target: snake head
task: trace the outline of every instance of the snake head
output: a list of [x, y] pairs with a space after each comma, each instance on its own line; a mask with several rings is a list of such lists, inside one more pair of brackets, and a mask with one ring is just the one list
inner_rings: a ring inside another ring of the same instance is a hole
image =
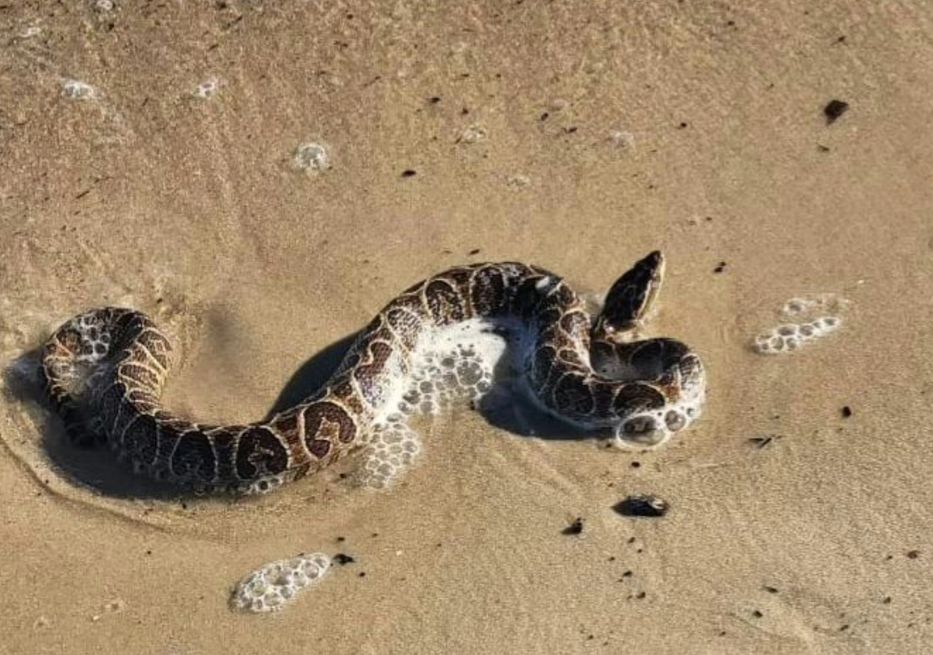
[[596, 320], [593, 331], [593, 339], [598, 340], [619, 341], [625, 333], [635, 329], [644, 318], [655, 300], [660, 289], [664, 270], [664, 258], [661, 252], [655, 250], [640, 260], [614, 283], [607, 294], [603, 308]]

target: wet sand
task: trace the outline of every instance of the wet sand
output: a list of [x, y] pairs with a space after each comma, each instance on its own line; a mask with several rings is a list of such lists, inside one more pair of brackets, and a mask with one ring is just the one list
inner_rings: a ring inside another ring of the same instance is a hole
[[[0, 619], [5, 653], [190, 653], [250, 652], [417, 653], [554, 652], [828, 653], [921, 652], [933, 639], [930, 405], [933, 394], [933, 186], [933, 101], [933, 10], [920, 3], [855, 7], [849, 3], [525, 3], [431, 4], [230, 2], [195, 7], [145, 3], [0, 4], [0, 359], [5, 372], [0, 419], [0, 583], [9, 598]], [[703, 419], [662, 450], [645, 453], [607, 450], [591, 439], [535, 438], [504, 431], [466, 410], [424, 425], [425, 453], [398, 486], [384, 494], [357, 488], [335, 469], [262, 498], [232, 501], [165, 497], [145, 490], [107, 458], [70, 449], [31, 385], [28, 354], [64, 319], [91, 306], [128, 303], [160, 318], [174, 333], [185, 357], [166, 394], [169, 407], [206, 421], [248, 421], [313, 388], [343, 341], [410, 283], [457, 263], [518, 259], [551, 268], [585, 291], [602, 291], [637, 258], [659, 247], [669, 260], [653, 332], [681, 339], [700, 352], [709, 371], [710, 396]], [[258, 617], [229, 610], [232, 585], [260, 564], [313, 550], [354, 557], [281, 613]], [[794, 353], [763, 357], [751, 348], [754, 336], [783, 322], [778, 310], [792, 297], [822, 292], [849, 301], [840, 329]], [[654, 493], [671, 504], [662, 518], [624, 518], [611, 509], [627, 494]], [[327, 170], [296, 169], [295, 150], [311, 142], [325, 146]], [[849, 105], [831, 124], [823, 109], [834, 98]], [[581, 516], [580, 534], [561, 534]]]

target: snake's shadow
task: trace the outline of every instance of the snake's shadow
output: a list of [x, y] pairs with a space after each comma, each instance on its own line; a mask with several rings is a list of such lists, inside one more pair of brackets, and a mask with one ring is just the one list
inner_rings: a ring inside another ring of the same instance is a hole
[[[39, 348], [21, 356], [3, 370], [5, 392], [8, 400], [18, 404], [40, 431], [39, 450], [44, 453], [53, 472], [106, 496], [129, 499], [175, 499], [181, 495], [176, 487], [151, 481], [129, 471], [127, 467], [120, 465], [105, 447], [78, 447], [72, 443], [40, 388], [38, 382]], [[525, 394], [516, 390], [514, 381], [497, 384], [490, 394], [473, 407], [490, 425], [519, 436], [531, 436], [548, 439], [575, 440], [594, 436], [593, 432], [584, 432], [550, 417], [530, 402]], [[335, 372], [357, 335], [353, 333], [321, 350], [300, 366], [285, 385], [267, 414], [265, 419], [298, 403], [321, 387]], [[43, 462], [24, 462], [41, 481], [43, 477]], [[496, 373], [497, 379], [511, 380], [507, 362], [503, 361]]]

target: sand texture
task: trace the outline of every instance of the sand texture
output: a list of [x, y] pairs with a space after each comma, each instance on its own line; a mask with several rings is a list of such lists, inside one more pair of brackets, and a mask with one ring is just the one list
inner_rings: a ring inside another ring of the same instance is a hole
[[[0, 584], [0, 653], [210, 654], [217, 653], [921, 653], [933, 645], [933, 454], [930, 423], [933, 383], [933, 7], [928, 2], [661, 2], [352, 2], [242, 0], [187, 2], [13, 0], [0, 3]], [[604, 449], [598, 440], [517, 434], [466, 408], [423, 424], [424, 454], [394, 489], [381, 493], [353, 485], [354, 460], [263, 497], [234, 500], [173, 497], [141, 485], [106, 453], [75, 450], [36, 393], [32, 353], [58, 324], [81, 310], [106, 304], [132, 305], [160, 319], [184, 354], [164, 399], [177, 412], [215, 422], [252, 421], [314, 389], [352, 335], [401, 289], [432, 273], [463, 262], [521, 260], [552, 268], [584, 291], [601, 292], [638, 257], [657, 247], [667, 255], [667, 274], [652, 332], [681, 339], [699, 351], [708, 369], [710, 395], [702, 420], [661, 450], [643, 453]], [[233, 586], [261, 565], [317, 551], [342, 562], [281, 612], [251, 615], [230, 608]], [[786, 354], [757, 353], [755, 335], [829, 315], [840, 322]], [[612, 507], [631, 494], [654, 494], [670, 505], [663, 518], [623, 518]]]

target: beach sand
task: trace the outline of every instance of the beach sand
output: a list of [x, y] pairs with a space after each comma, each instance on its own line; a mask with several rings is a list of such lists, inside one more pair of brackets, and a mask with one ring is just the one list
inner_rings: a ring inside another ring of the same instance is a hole
[[[239, 653], [918, 653], [933, 644], [933, 450], [928, 442], [933, 391], [933, 96], [933, 8], [923, 3], [519, 2], [458, 3], [292, 2], [141, 3], [0, 3], [0, 364], [5, 369], [0, 417], [0, 566], [2, 653]], [[388, 493], [351, 485], [352, 462], [258, 499], [206, 499], [148, 496], [104, 453], [80, 452], [62, 444], [61, 426], [37, 400], [29, 355], [62, 320], [94, 305], [129, 304], [157, 316], [174, 333], [184, 356], [165, 397], [171, 408], [204, 421], [246, 422], [311, 389], [335, 351], [397, 292], [433, 272], [467, 261], [523, 260], [557, 271], [583, 291], [603, 292], [632, 262], [657, 247], [667, 255], [667, 274], [652, 332], [684, 340], [700, 353], [709, 371], [709, 399], [702, 419], [659, 451], [606, 450], [594, 439], [535, 438], [511, 433], [464, 409], [423, 425], [424, 451], [416, 466]], [[315, 550], [354, 557], [278, 614], [234, 613], [228, 603], [234, 583], [263, 563]], [[789, 298], [830, 294], [842, 327], [793, 353], [767, 356], [753, 350], [753, 337], [784, 322], [779, 312]], [[671, 505], [662, 518], [622, 518], [611, 507], [630, 494], [655, 493]], [[320, 149], [296, 168], [295, 151], [308, 142], [323, 145], [328, 167], [319, 171]], [[823, 110], [832, 99], [849, 105], [831, 124]], [[582, 533], [561, 534], [579, 516]]]

